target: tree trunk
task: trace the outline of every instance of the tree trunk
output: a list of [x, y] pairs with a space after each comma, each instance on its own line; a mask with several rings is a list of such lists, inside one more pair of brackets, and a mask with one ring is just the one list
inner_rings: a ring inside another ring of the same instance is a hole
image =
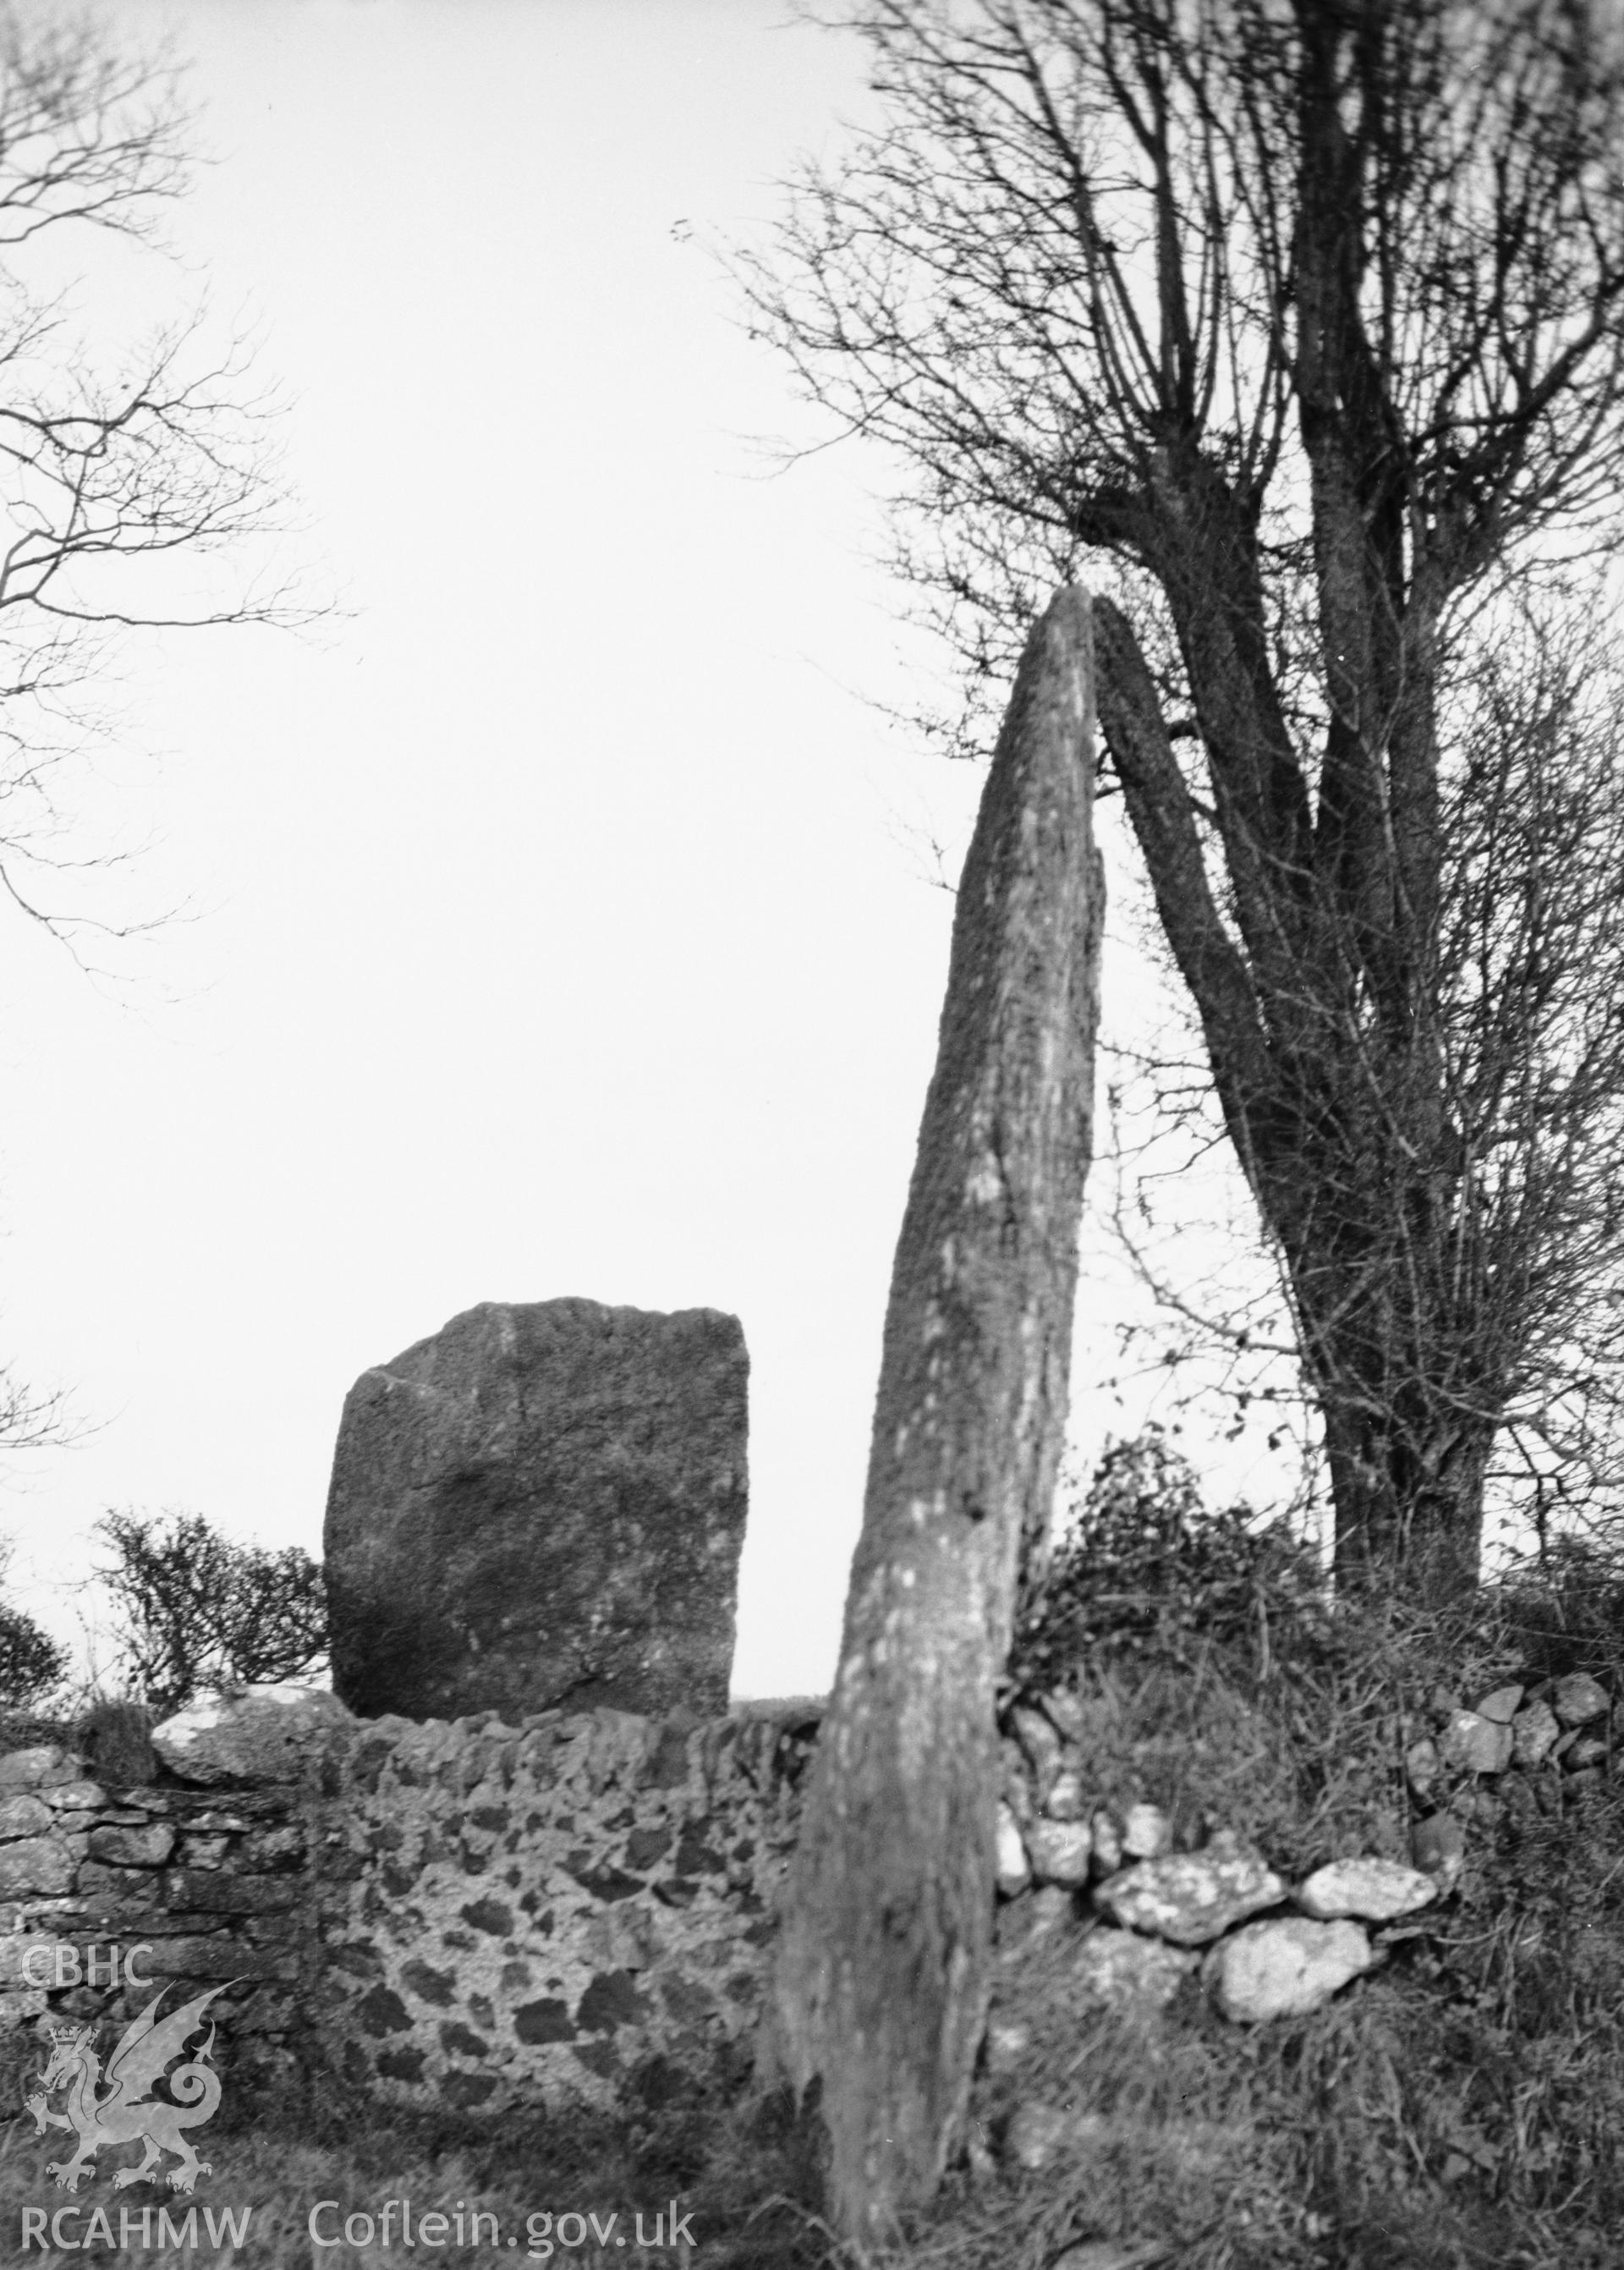
[[[1484, 1487], [1502, 1397], [1497, 1383], [1469, 1369], [1462, 1356], [1459, 1321], [1434, 1312], [1417, 1319], [1398, 1316], [1350, 1271], [1341, 1274], [1325, 1265], [1323, 1253], [1309, 1268], [1299, 1254], [1292, 1271], [1308, 1370], [1322, 1416], [1334, 1517], [1334, 1570], [1339, 1592], [1371, 1592], [1401, 1584], [1411, 1595], [1440, 1603], [1468, 1594], [1478, 1584]], [[1390, 1265], [1381, 1273], [1381, 1290], [1399, 1274]]]
[[1427, 1429], [1405, 1425], [1404, 1414], [1356, 1407], [1333, 1393], [1321, 1398], [1335, 1521], [1334, 1571], [1339, 1594], [1370, 1593], [1400, 1584], [1412, 1598], [1441, 1604], [1469, 1595], [1479, 1582], [1483, 1490], [1495, 1428], [1486, 1422], [1442, 1416]]
[[764, 2040], [764, 2069], [804, 2094], [816, 2079], [830, 2146], [831, 2207], [843, 2233], [861, 2242], [887, 2235], [901, 2206], [930, 2197], [961, 2127], [988, 1996], [997, 1786], [996, 1686], [1007, 1656], [1022, 1569], [1042, 1563], [1064, 1423], [1080, 1207], [1091, 1150], [1093, 1068], [1103, 879], [1092, 835], [1094, 693], [1089, 601], [1076, 589], [1059, 593], [1027, 642], [984, 793], [959, 894], [939, 1045], [891, 1285], [862, 1532], [850, 1578], [841, 1662], [789, 1880]]
[[[1358, 970], [1376, 966], [1368, 910], [1338, 882], [1349, 845], [1329, 832], [1321, 874], [1292, 799], [1249, 790], [1237, 826], [1253, 864], [1226, 850], [1241, 940], [1232, 936], [1214, 890], [1194, 801], [1179, 768], [1152, 677], [1127, 619], [1104, 601], [1094, 608], [1101, 716], [1170, 947], [1197, 1005], [1220, 1107], [1261, 1217], [1285, 1264], [1308, 1378], [1323, 1419], [1335, 1517], [1338, 1586], [1360, 1591], [1398, 1580], [1436, 1599], [1457, 1596], [1477, 1582], [1485, 1473], [1503, 1400], [1503, 1352], [1485, 1322], [1485, 1265], [1458, 1135], [1448, 1114], [1440, 1045], [1416, 976], [1427, 957], [1413, 942], [1384, 965], [1392, 982], [1360, 988]], [[1267, 745], [1266, 720], [1237, 725], [1246, 684], [1220, 655], [1201, 653], [1203, 698], [1242, 752]], [[1218, 608], [1212, 592], [1189, 598], [1192, 620]], [[1192, 579], [1216, 547], [1206, 542], [1185, 573]]]

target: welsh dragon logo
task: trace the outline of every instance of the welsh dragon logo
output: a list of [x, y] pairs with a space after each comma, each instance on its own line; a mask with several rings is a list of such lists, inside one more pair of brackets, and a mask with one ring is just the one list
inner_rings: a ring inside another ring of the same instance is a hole
[[[94, 2046], [95, 2025], [50, 2029], [50, 2059], [36, 2076], [42, 2086], [24, 2099], [41, 2135], [48, 2125], [78, 2133], [78, 2147], [68, 2160], [46, 2163], [58, 2187], [76, 2192], [82, 2173], [95, 2174], [94, 2155], [101, 2147], [142, 2141], [145, 2155], [138, 2163], [122, 2168], [112, 2177], [115, 2190], [157, 2174], [166, 2151], [180, 2162], [167, 2170], [167, 2182], [177, 2192], [190, 2193], [199, 2175], [211, 2172], [211, 2163], [201, 2162], [183, 2132], [204, 2125], [219, 2108], [221, 2083], [211, 2063], [215, 2029], [211, 2022], [206, 2042], [167, 2077], [174, 2104], [150, 2093], [172, 2060], [183, 2055], [188, 2038], [201, 2029], [204, 2011], [222, 1988], [217, 1985], [159, 2020], [164, 1988], [124, 2030], [108, 2061], [105, 2074]], [[66, 2111], [50, 2110], [48, 2100], [58, 2088], [66, 2091]]]

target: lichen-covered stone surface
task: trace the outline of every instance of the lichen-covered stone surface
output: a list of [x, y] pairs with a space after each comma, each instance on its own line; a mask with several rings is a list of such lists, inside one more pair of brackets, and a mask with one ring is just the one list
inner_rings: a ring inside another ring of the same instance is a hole
[[1100, 1930], [1083, 1940], [1071, 1973], [1084, 1996], [1111, 2008], [1161, 2008], [1169, 2001], [1200, 1959], [1198, 1953], [1125, 1930]]
[[706, 1724], [684, 1712], [660, 1720], [603, 1710], [454, 1723], [373, 1722], [328, 1762], [315, 1890], [326, 1988], [320, 2025], [328, 2052], [350, 2081], [400, 2102], [496, 2111], [513, 2104], [612, 2103], [632, 2091], [652, 2102], [750, 2054], [775, 1892], [798, 1824], [797, 1789], [816, 1723], [742, 1715]]
[[1504, 1771], [1512, 1761], [1515, 1740], [1512, 1724], [1487, 1718], [1472, 1710], [1456, 1711], [1443, 1729], [1438, 1747], [1444, 1765], [1475, 1774], [1497, 1775]]
[[152, 1739], [156, 1754], [179, 1779], [194, 1784], [218, 1785], [241, 1781], [269, 1784], [301, 1781], [311, 1746], [332, 1730], [350, 1725], [352, 1716], [331, 1693], [293, 1683], [267, 1682], [225, 1693], [206, 1691], [154, 1730]]
[[734, 1641], [736, 1581], [747, 1505], [747, 1355], [738, 1319], [708, 1309], [665, 1314], [566, 1298], [531, 1304], [484, 1303], [358, 1380], [344, 1404], [326, 1515], [324, 1547], [335, 1692], [360, 1714], [452, 1718], [493, 1709], [514, 1717], [546, 1707], [725, 1712]]
[[1375, 1958], [1368, 1936], [1357, 1922], [1344, 1918], [1323, 1921], [1301, 1916], [1248, 1925], [1225, 1940], [1212, 1957], [1218, 2005], [1227, 2017], [1237, 2022], [1256, 2023], [1311, 2012], [1371, 1966]]
[[1368, 1855], [1330, 1863], [1313, 1873], [1294, 1892], [1295, 1903], [1309, 1918], [1320, 1920], [1350, 1918], [1385, 1923], [1428, 1905], [1437, 1897], [1438, 1886], [1430, 1875], [1380, 1857]]
[[1145, 1860], [1113, 1876], [1095, 1892], [1096, 1904], [1119, 1925], [1152, 1933], [1175, 1945], [1193, 1947], [1215, 1940], [1248, 1917], [1284, 1900], [1289, 1888], [1255, 1851], [1226, 1832], [1220, 1832], [1205, 1851]]
[[1588, 1725], [1608, 1713], [1611, 1698], [1605, 1686], [1588, 1673], [1576, 1671], [1555, 1681], [1553, 1702], [1555, 1715], [1563, 1726], [1570, 1728]]

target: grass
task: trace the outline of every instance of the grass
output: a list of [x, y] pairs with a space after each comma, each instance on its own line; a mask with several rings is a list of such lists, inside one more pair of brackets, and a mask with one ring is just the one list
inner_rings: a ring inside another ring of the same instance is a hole
[[[41, 2138], [25, 2115], [0, 2130], [0, 2257], [37, 2263], [48, 2270], [119, 2255], [87, 2235], [92, 2210], [101, 2207], [116, 2238], [121, 2208], [130, 2211], [131, 2240], [139, 2239], [141, 2210], [151, 2209], [146, 2252], [132, 2244], [126, 2259], [191, 2262], [186, 2249], [159, 2244], [160, 2207], [175, 2228], [191, 2205], [199, 2208], [197, 2261], [254, 2270], [377, 2270], [375, 2266], [612, 2259], [622, 2270], [693, 2259], [722, 2270], [804, 2265], [823, 2251], [814, 2211], [817, 2186], [814, 2139], [775, 2104], [742, 2110], [721, 2090], [612, 2124], [583, 2117], [492, 2123], [395, 2115], [345, 2096], [334, 2090], [235, 2114], [228, 2103], [198, 2147], [213, 2169], [189, 2201], [147, 2182], [115, 2193], [108, 2177], [134, 2151], [105, 2154], [102, 2171], [73, 2196], [56, 2191], [44, 2170], [66, 2142], [58, 2131]], [[401, 2244], [398, 2207], [387, 2248], [377, 2237], [384, 2201], [410, 2200], [414, 2226], [433, 2211], [447, 2216], [443, 2243]], [[62, 2233], [78, 2246], [19, 2245], [24, 2209], [46, 2211], [45, 2237], [58, 2208], [79, 2211]], [[244, 2244], [209, 2244], [201, 2210], [237, 2210], [252, 2208]], [[372, 2243], [345, 2244], [344, 2228], [352, 2214], [372, 2217]], [[696, 2250], [668, 2244], [673, 2201]], [[322, 2246], [312, 2243], [311, 2213], [323, 2200], [337, 2202], [319, 2219]], [[476, 2210], [496, 2224], [481, 2223], [476, 2245], [469, 2220]], [[570, 2225], [559, 2243], [560, 2218], [580, 2217], [580, 2237]], [[590, 2217], [608, 2233], [600, 2250]]]
[[[1080, 1917], [1012, 1944], [1001, 1959], [997, 2017], [1028, 2036], [1017, 2070], [980, 2077], [973, 2111], [994, 2144], [1020, 2103], [1044, 2102], [1068, 2115], [1070, 2140], [1045, 2169], [959, 2176], [891, 2259], [945, 2270], [1040, 2270], [1070, 2241], [1093, 2237], [1166, 2240], [1181, 2270], [1617, 2270], [1624, 2227], [1624, 1783], [1614, 1777], [1554, 1808], [1479, 1798], [1460, 1887], [1374, 1972], [1311, 2017], [1242, 2029], [1219, 2017], [1193, 1977], [1162, 2015], [1148, 2021], [1100, 2014], [1068, 1996], [1068, 1963], [1088, 1925]], [[1439, 1614], [1390, 1599], [1332, 1618], [1304, 1602], [1268, 1635], [1244, 1618], [1217, 1639], [1184, 1601], [1158, 1626], [1100, 1637], [1070, 1680], [1086, 1710], [1086, 1751], [1102, 1796], [1162, 1804], [1192, 1842], [1206, 1825], [1237, 1828], [1290, 1876], [1361, 1851], [1405, 1855], [1410, 1812], [1403, 1751], [1448, 1708], [1498, 1684], [1586, 1669], [1624, 1695], [1624, 1571], [1584, 1555]]]
[[[943, 2200], [899, 2259], [1010, 2270], [1043, 2264], [1067, 2237], [1128, 2235], [1177, 2240], [1182, 2270], [1465, 2270], [1470, 2264], [1577, 2270], [1617, 2264], [1624, 2218], [1624, 2033], [1618, 1992], [1623, 1940], [1605, 1848], [1618, 1851], [1619, 1808], [1607, 1818], [1569, 1821], [1483, 1871], [1435, 1932], [1400, 1944], [1390, 1965], [1309, 2018], [1242, 2030], [1216, 2016], [1193, 1980], [1153, 2025], [1068, 2009], [1064, 1935], [1045, 1939], [1006, 1970], [1003, 2015], [1027, 2022], [1032, 2042], [1018, 2075], [983, 2081], [976, 2111], [993, 2135], [1019, 2100], [1040, 2097], [1074, 2114], [1073, 2148], [1041, 2174], [1003, 2177]], [[1503, 1895], [1518, 1867], [1531, 1897], [1521, 1910]]]
[[[1192, 1977], [1159, 2018], [1103, 2014], [1072, 1988], [1072, 1962], [1088, 1920], [1074, 1913], [1034, 1931], [1031, 1902], [1005, 1910], [995, 2016], [1027, 2036], [1017, 2066], [979, 2074], [972, 2108], [981, 2149], [873, 2270], [1043, 2270], [1070, 2242], [1094, 2237], [1166, 2241], [1174, 2270], [1617, 2270], [1624, 2227], [1624, 1779], [1550, 1809], [1528, 1802], [1482, 1807], [1459, 1889], [1376, 1971], [1310, 2017], [1245, 2029], [1223, 2021]], [[822, 2222], [817, 2122], [754, 2094], [743, 2074], [648, 2107], [617, 2125], [578, 2118], [487, 2125], [389, 2119], [334, 2092], [232, 2121], [229, 2103], [211, 2132], [217, 2170], [198, 2200], [254, 2207], [249, 2242], [197, 2257], [262, 2270], [357, 2270], [382, 2263], [610, 2260], [628, 2270], [688, 2257], [635, 2244], [678, 2201], [703, 2270], [852, 2270]], [[1100, 1798], [1163, 1804], [1190, 1842], [1218, 1824], [1237, 1828], [1294, 1876], [1340, 1852], [1404, 1851], [1409, 1814], [1402, 1754], [1443, 1707], [1516, 1675], [1587, 1668], [1624, 1694], [1624, 1586], [1608, 1564], [1502, 1588], [1442, 1618], [1389, 1602], [1332, 1619], [1308, 1605], [1214, 1632], [1185, 1613], [1115, 1639], [1097, 1636], [1068, 1675], [1087, 1713], [1086, 1747]], [[457, 2200], [498, 2218], [501, 2243], [435, 2246], [313, 2246], [308, 2220], [315, 2200], [339, 2200], [323, 2233], [400, 2197], [454, 2215]], [[20, 2119], [0, 2133], [0, 2231], [13, 2244], [22, 2207], [65, 2203], [43, 2181], [48, 2144]], [[1061, 2113], [1062, 2140], [1042, 2169], [1022, 2170], [999, 2149], [1009, 2122], [1033, 2103]], [[33, 2249], [25, 2259], [65, 2269], [103, 2251]], [[588, 2224], [558, 2226], [567, 2214], [620, 2218], [601, 2251]], [[118, 2197], [137, 2211], [160, 2195], [140, 2185]], [[112, 2197], [105, 2174], [80, 2205]]]

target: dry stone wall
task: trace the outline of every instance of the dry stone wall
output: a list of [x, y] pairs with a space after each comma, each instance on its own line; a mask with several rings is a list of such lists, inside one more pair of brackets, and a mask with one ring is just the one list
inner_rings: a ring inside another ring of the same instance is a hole
[[1028, 2033], [999, 2017], [999, 2002], [1020, 1999], [1012, 1983], [1030, 1966], [1048, 1993], [1057, 1926], [1079, 1934], [1064, 1971], [1077, 2006], [1163, 2007], [1197, 1976], [1220, 2011], [1235, 2022], [1258, 2022], [1315, 2009], [1435, 1921], [1432, 1912], [1458, 1887], [1473, 1836], [1487, 1838], [1508, 1813], [1559, 1815], [1624, 1769], [1624, 1708], [1596, 1678], [1579, 1672], [1535, 1685], [1502, 1684], [1469, 1708], [1442, 1688], [1430, 1700], [1435, 1735], [1417, 1734], [1403, 1760], [1412, 1813], [1407, 1838], [1396, 1816], [1389, 1823], [1390, 1851], [1337, 1854], [1294, 1886], [1255, 1848], [1198, 1810], [1182, 1821], [1147, 1801], [1116, 1809], [1090, 1791], [1090, 1703], [1070, 1688], [1029, 1696], [1005, 1713], [997, 1837], [1001, 1958], [986, 2060], [992, 2073], [1018, 2066]]
[[[263, 1698], [186, 1741], [160, 1729], [159, 1746], [198, 1775], [254, 1756], [290, 1778], [110, 1786], [64, 1745], [39, 1745], [0, 1755], [0, 2094], [13, 2107], [48, 2022], [127, 2020], [167, 1986], [169, 2004], [219, 1986], [217, 2059], [232, 2100], [275, 2078], [332, 2071], [386, 2102], [486, 2117], [514, 2106], [651, 2103], [745, 2069], [753, 2046], [776, 1910], [819, 1728], [818, 1704], [747, 1706], [722, 1719], [552, 1710], [508, 1722], [488, 1711], [453, 1721], [352, 1720], [326, 1697], [308, 1711], [308, 1740], [243, 1742]], [[1250, 2023], [1313, 2006], [1356, 1979], [1450, 1898], [1471, 1841], [1518, 1804], [1562, 1811], [1624, 1765], [1624, 1702], [1576, 1673], [1536, 1691], [1499, 1688], [1469, 1710], [1444, 1693], [1405, 1761], [1415, 1810], [1407, 1866], [1396, 1852], [1335, 1858], [1294, 1888], [1228, 1831], [1198, 1823], [1190, 1837], [1153, 1804], [1095, 1802], [1079, 1698], [1062, 1690], [1017, 1706], [1006, 1718], [999, 1843], [999, 1957], [984, 2059], [987, 2086], [1007, 2096], [1030, 2051], [1033, 1994], [1056, 2023], [1097, 2006], [1158, 2009], [1196, 1977], [1229, 2018]], [[1057, 2000], [1055, 1932], [1075, 1937]]]
[[174, 1778], [109, 1790], [63, 1746], [38, 1747], [0, 1756], [0, 2089], [16, 2104], [15, 2075], [39, 2063], [39, 2034], [51, 2021], [128, 2019], [169, 1984], [168, 2007], [207, 1986], [219, 1986], [218, 2061], [235, 2096], [285, 2074], [329, 2068], [387, 2101], [469, 2111], [663, 2096], [748, 2059], [775, 1894], [797, 1830], [801, 1777], [816, 1734], [815, 1705], [701, 1721], [693, 1713], [543, 1712], [510, 1725], [487, 1712], [454, 1721], [318, 1720], [296, 1781], [196, 1789]]
[[703, 1724], [684, 1712], [653, 1719], [603, 1709], [588, 1714], [547, 1711], [515, 1724], [484, 1715], [453, 1722], [367, 1721], [327, 1763], [314, 1888], [328, 1985], [323, 2022], [330, 2052], [350, 2080], [389, 2098], [495, 2111], [515, 2103], [611, 2102], [634, 2089], [656, 2101], [693, 2075], [748, 2055], [775, 1893], [797, 1830], [799, 1783], [815, 1732], [815, 1717], [739, 1715]]
[[0, 2089], [14, 2105], [13, 2074], [37, 2061], [35, 2038], [43, 2022], [130, 2017], [168, 1985], [170, 2006], [211, 1985], [223, 1988], [219, 2007], [240, 2070], [262, 2081], [290, 2067], [313, 1996], [315, 1949], [308, 1929], [309, 1826], [300, 1794], [289, 1786], [212, 1792], [152, 1784], [113, 1790], [93, 1777], [84, 1758], [56, 1744], [0, 1754]]

